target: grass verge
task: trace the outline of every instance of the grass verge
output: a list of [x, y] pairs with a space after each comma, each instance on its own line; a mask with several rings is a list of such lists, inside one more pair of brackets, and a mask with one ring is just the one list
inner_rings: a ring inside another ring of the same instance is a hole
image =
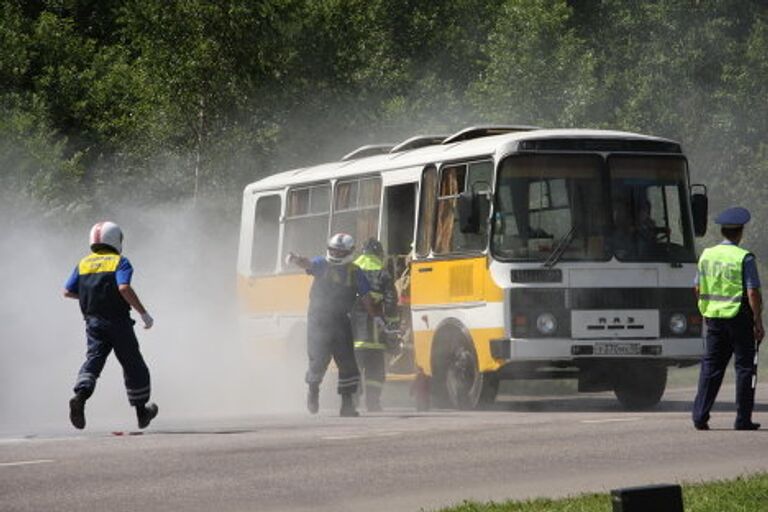
[[[768, 512], [768, 473], [760, 473], [729, 480], [691, 484], [683, 484], [684, 512]], [[540, 499], [524, 501], [512, 501], [501, 503], [488, 503], [466, 502], [453, 507], [442, 509], [436, 512], [609, 512], [613, 509], [609, 493], [588, 494], [562, 499]]]

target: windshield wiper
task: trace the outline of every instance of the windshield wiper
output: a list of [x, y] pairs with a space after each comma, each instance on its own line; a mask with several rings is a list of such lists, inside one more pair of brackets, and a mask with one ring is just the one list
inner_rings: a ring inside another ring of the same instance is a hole
[[554, 267], [561, 258], [567, 248], [568, 248], [574, 237], [575, 231], [575, 226], [572, 226], [570, 230], [561, 238], [543, 263], [542, 266], [549, 268]]

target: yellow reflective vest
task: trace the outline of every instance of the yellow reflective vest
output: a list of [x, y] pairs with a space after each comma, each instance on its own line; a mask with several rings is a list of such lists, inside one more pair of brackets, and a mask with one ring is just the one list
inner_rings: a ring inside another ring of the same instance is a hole
[[744, 299], [743, 270], [743, 261], [750, 252], [735, 245], [721, 244], [704, 250], [698, 262], [699, 282], [699, 297], [698, 304], [701, 314], [708, 318], [732, 318], [737, 315]]

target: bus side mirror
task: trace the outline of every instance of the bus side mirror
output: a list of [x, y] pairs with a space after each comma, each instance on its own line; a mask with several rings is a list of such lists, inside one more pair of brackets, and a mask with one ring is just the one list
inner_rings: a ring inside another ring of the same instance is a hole
[[480, 227], [479, 216], [478, 199], [477, 195], [470, 191], [465, 191], [459, 194], [457, 205], [460, 233], [478, 233]]
[[[695, 236], [700, 237], [705, 236], [707, 229], [708, 205], [708, 199], [706, 193], [706, 189], [705, 187], [703, 193], [696, 192], [691, 195], [691, 205], [693, 218], [694, 232]], [[696, 186], [704, 186], [702, 185], [693, 185]]]

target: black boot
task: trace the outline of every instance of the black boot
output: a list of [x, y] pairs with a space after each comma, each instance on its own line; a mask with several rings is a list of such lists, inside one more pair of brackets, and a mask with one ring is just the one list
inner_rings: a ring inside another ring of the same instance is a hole
[[382, 408], [380, 399], [381, 391], [379, 388], [374, 388], [370, 386], [366, 388], [366, 394], [365, 398], [366, 404], [366, 410], [369, 412], [381, 412]]
[[345, 417], [355, 417], [359, 416], [354, 403], [353, 394], [342, 394], [342, 403], [340, 411], [340, 416]]
[[85, 403], [89, 395], [79, 392], [69, 400], [70, 414], [70, 420], [73, 426], [78, 429], [84, 429], [86, 422], [84, 411]]
[[309, 385], [307, 397], [307, 407], [308, 411], [312, 414], [316, 414], [319, 409], [319, 384], [314, 383]]
[[159, 409], [157, 405], [153, 403], [144, 404], [135, 406], [137, 415], [138, 425], [139, 428], [142, 429], [146, 428], [155, 417], [157, 416]]

